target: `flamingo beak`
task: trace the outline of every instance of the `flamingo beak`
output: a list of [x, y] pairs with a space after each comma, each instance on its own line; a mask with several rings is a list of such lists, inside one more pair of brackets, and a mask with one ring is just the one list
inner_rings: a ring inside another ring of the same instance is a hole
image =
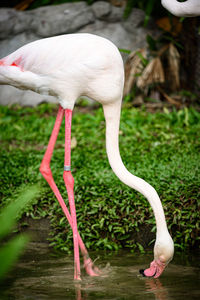
[[161, 275], [164, 270], [166, 266], [167, 265], [163, 263], [159, 260], [155, 260], [150, 264], [150, 268], [149, 268], [145, 270], [140, 270], [139, 272], [145, 277], [152, 277], [157, 278]]

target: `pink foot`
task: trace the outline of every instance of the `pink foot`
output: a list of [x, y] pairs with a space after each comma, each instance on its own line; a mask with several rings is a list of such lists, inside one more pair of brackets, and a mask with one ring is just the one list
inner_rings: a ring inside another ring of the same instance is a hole
[[78, 276], [73, 278], [75, 279], [73, 280], [77, 281], [81, 281], [82, 280], [80, 276]]
[[96, 267], [94, 267], [92, 260], [89, 258], [85, 258], [84, 261], [84, 266], [88, 275], [91, 276], [99, 276], [100, 274], [100, 270]]

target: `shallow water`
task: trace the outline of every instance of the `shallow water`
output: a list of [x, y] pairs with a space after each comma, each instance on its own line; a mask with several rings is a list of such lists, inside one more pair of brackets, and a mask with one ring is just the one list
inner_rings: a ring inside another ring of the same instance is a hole
[[102, 270], [102, 277], [89, 277], [82, 269], [82, 280], [79, 284], [73, 281], [73, 257], [68, 255], [61, 254], [57, 255], [48, 249], [47, 245], [34, 243], [29, 245], [28, 249], [15, 268], [11, 272], [6, 280], [0, 285], [0, 299], [4, 300], [7, 299], [37, 299], [41, 300], [46, 299], [91, 300], [102, 299], [107, 300], [111, 299], [120, 300], [128, 299], [132, 300], [136, 299], [175, 300], [187, 298], [189, 300], [196, 299], [200, 299], [199, 274], [199, 269], [197, 265], [199, 258], [197, 255], [181, 255], [176, 254], [174, 259], [159, 279], [149, 279], [141, 277], [138, 272], [139, 269], [147, 267], [152, 258], [152, 255], [133, 254], [127, 251], [121, 251], [116, 253], [100, 252], [91, 253], [91, 257], [96, 260], [96, 265]]

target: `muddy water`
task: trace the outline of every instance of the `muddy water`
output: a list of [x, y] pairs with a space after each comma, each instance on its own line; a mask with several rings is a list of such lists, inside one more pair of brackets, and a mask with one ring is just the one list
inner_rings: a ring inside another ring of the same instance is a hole
[[199, 258], [197, 255], [181, 255], [176, 254], [174, 259], [168, 267], [163, 275], [160, 279], [147, 279], [140, 276], [138, 270], [141, 268], [147, 267], [152, 257], [151, 255], [133, 254], [127, 251], [121, 251], [117, 253], [107, 253], [103, 252], [95, 253], [91, 253], [91, 257], [96, 260], [96, 265], [102, 270], [102, 276], [93, 278], [87, 276], [82, 269], [82, 280], [79, 284], [73, 281], [73, 260], [72, 256], [60, 254], [56, 254], [49, 250], [45, 244], [40, 244], [34, 243], [29, 245], [28, 249], [4, 282], [0, 286], [0, 300], [11, 299], [33, 299], [78, 300], [91, 300], [102, 299], [107, 300], [111, 299], [120, 300], [128, 299], [132, 300], [137, 299], [173, 300], [184, 299], [190, 300], [195, 299], [200, 299], [200, 292], [199, 269], [197, 265]]

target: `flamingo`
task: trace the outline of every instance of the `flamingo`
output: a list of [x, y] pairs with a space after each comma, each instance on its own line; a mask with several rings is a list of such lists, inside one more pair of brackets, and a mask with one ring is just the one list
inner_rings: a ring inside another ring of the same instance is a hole
[[200, 1], [198, 0], [187, 0], [183, 2], [180, 2], [176, 0], [161, 0], [161, 2], [163, 6], [164, 7], [174, 15], [180, 17], [186, 17], [199, 16], [200, 14]]
[[[47, 148], [40, 166], [40, 172], [49, 184], [61, 206], [66, 217], [72, 228], [73, 233], [74, 255], [74, 280], [81, 280], [80, 262], [79, 253], [79, 247], [82, 254], [86, 271], [90, 276], [98, 276], [100, 273], [97, 267], [95, 267], [78, 232], [74, 196], [74, 179], [71, 173], [71, 132], [72, 112], [77, 98], [81, 96], [87, 96], [97, 101], [102, 104], [106, 123], [106, 149], [109, 162], [113, 171], [122, 182], [144, 195], [149, 202], [153, 210], [155, 216], [157, 229], [156, 234], [156, 241], [154, 247], [154, 259], [147, 270], [139, 270], [143, 275], [156, 278], [159, 277], [173, 256], [174, 250], [174, 244], [168, 230], [162, 205], [156, 190], [149, 184], [142, 179], [130, 173], [125, 167], [122, 161], [119, 150], [118, 139], [121, 107], [124, 82], [124, 69], [122, 59], [117, 47], [113, 43], [106, 39], [95, 35], [82, 33], [77, 33], [52, 37], [35, 41], [25, 45], [9, 55], [0, 60], [0, 83], [10, 85], [22, 89], [28, 89], [43, 94], [48, 94], [56, 96], [59, 103], [59, 107], [55, 123]], [[68, 196], [70, 211], [68, 210], [64, 201], [54, 181], [50, 167], [50, 163], [54, 147], [62, 121], [65, 115], [65, 143], [64, 166], [63, 176]]]

